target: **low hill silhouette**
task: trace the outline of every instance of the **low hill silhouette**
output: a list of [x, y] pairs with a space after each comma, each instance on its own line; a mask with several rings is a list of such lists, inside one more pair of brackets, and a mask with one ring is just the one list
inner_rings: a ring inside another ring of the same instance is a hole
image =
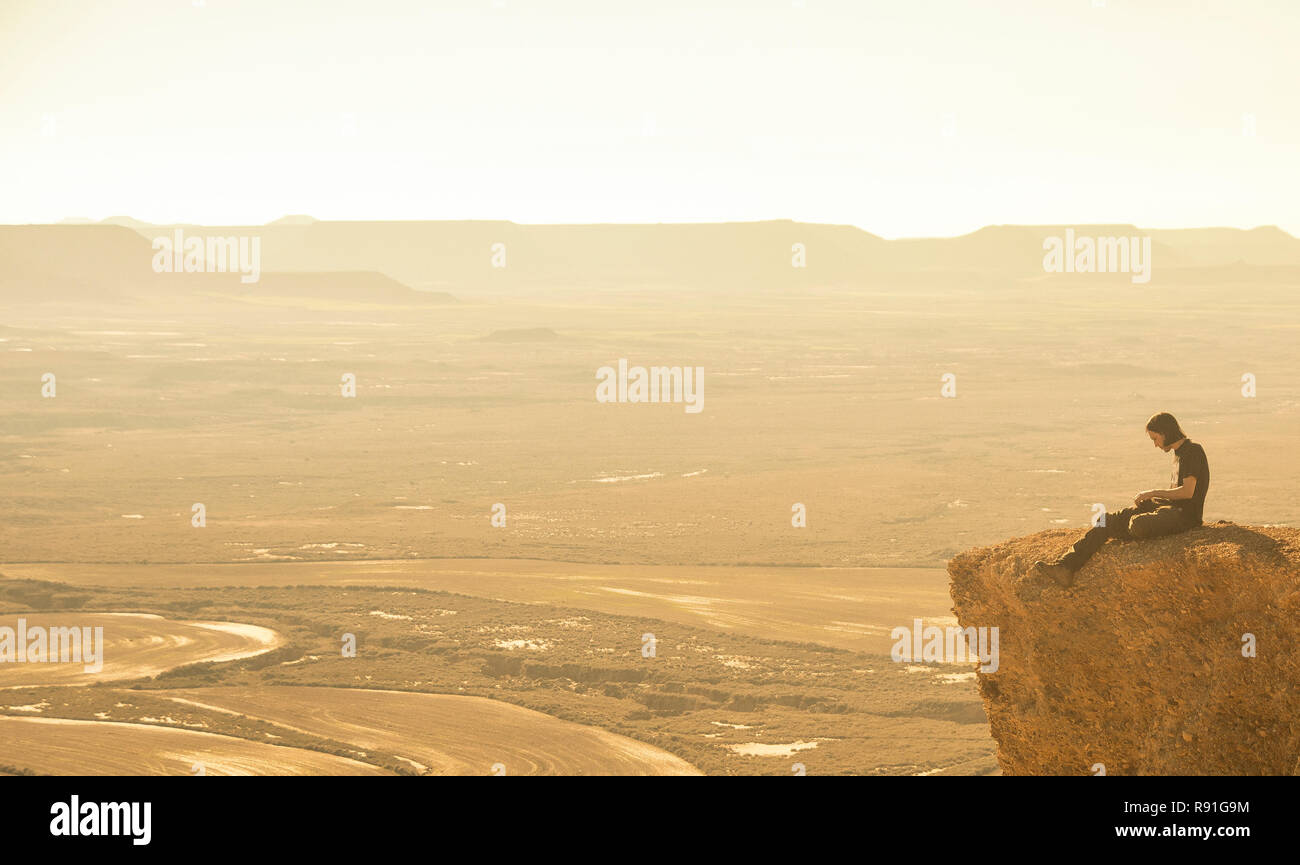
[[261, 226], [150, 225], [122, 216], [94, 225], [0, 226], [0, 298], [22, 283], [52, 296], [139, 291], [140, 276], [151, 277], [152, 239], [181, 229], [186, 236], [259, 237], [262, 273], [377, 273], [413, 290], [464, 294], [525, 287], [633, 290], [683, 288], [718, 295], [844, 287], [973, 287], [1002, 292], [1017, 282], [1070, 289], [1097, 283], [1132, 284], [1131, 273], [1046, 273], [1043, 241], [1072, 229], [1077, 237], [1150, 237], [1152, 284], [1249, 284], [1291, 289], [1300, 270], [1300, 241], [1277, 228], [1152, 230], [1131, 225], [991, 226], [960, 237], [888, 240], [852, 226], [803, 223], [786, 220], [739, 223], [536, 225], [491, 221], [332, 222], [289, 216]]
[[445, 292], [417, 290], [374, 270], [301, 272], [297, 271], [272, 272], [264, 266], [256, 283], [242, 283], [239, 273], [154, 273], [152, 265], [155, 254], [151, 239], [127, 226], [106, 224], [50, 226], [0, 226], [0, 300], [43, 302], [109, 301], [119, 303], [168, 296], [211, 296], [287, 298], [306, 298], [376, 304], [425, 305], [456, 302], [453, 296]]
[[542, 327], [532, 328], [509, 329], [495, 330], [480, 339], [486, 342], [516, 343], [531, 342], [548, 342], [558, 340], [559, 336], [553, 329]]

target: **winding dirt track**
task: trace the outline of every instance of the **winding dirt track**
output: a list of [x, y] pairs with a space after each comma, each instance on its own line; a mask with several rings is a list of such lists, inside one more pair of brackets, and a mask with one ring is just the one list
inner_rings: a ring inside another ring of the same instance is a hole
[[581, 775], [702, 775], [686, 761], [650, 744], [499, 701], [478, 697], [322, 687], [274, 687], [252, 689], [236, 687], [169, 690], [163, 695], [191, 706], [200, 705], [267, 721], [350, 744], [362, 750], [385, 750], [399, 755], [419, 771], [440, 775], [479, 775], [502, 774], [493, 765], [502, 764], [506, 775], [552, 774]]
[[39, 718], [0, 717], [0, 764], [50, 775], [198, 775], [197, 763], [205, 775], [390, 775], [378, 767], [341, 757], [300, 748], [284, 747], [198, 731], [143, 724]]
[[150, 614], [62, 612], [0, 615], [0, 627], [18, 628], [19, 618], [30, 628], [103, 628], [103, 667], [98, 671], [88, 671], [85, 662], [40, 663], [0, 663], [0, 689], [46, 685], [81, 685], [109, 681], [154, 676], [169, 669], [193, 663], [237, 660], [270, 651], [283, 643], [283, 638], [273, 631], [258, 626], [234, 623], [173, 620]]
[[[318, 687], [276, 687], [272, 688], [201, 688], [156, 693], [192, 706], [259, 719], [355, 746], [358, 751], [383, 750], [395, 753], [420, 773], [443, 775], [530, 774], [603, 775], [701, 775], [685, 761], [662, 749], [619, 735], [486, 698]], [[377, 767], [323, 753], [154, 724], [14, 716], [0, 716], [0, 764], [48, 774], [190, 774], [197, 762], [211, 775], [388, 774]], [[0, 663], [0, 690], [39, 686], [73, 686], [150, 676], [190, 663], [233, 660], [271, 650], [283, 642], [279, 634], [264, 628], [236, 623], [175, 621], [145, 613], [18, 613], [0, 617], [0, 626], [18, 629], [20, 617], [26, 628], [103, 628], [103, 669], [87, 671], [85, 661]], [[42, 713], [48, 705], [8, 706], [10, 711]]]

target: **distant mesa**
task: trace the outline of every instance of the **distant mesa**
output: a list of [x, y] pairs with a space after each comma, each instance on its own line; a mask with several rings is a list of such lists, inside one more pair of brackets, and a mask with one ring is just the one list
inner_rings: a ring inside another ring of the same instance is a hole
[[156, 255], [147, 233], [123, 225], [96, 224], [0, 226], [0, 299], [45, 302], [88, 301], [128, 302], [181, 297], [251, 301], [273, 305], [294, 305], [322, 301], [415, 307], [457, 303], [457, 299], [447, 292], [418, 290], [382, 272], [364, 269], [320, 269], [292, 270], [262, 267], [258, 282], [244, 284], [238, 268], [226, 268], [226, 272], [156, 273], [152, 267]]
[[515, 343], [540, 342], [547, 342], [559, 340], [559, 335], [553, 330], [549, 328], [523, 328], [521, 329], [508, 329], [496, 330], [481, 338], [481, 341], [490, 342]]
[[381, 273], [370, 271], [331, 271], [327, 272], [263, 272], [258, 283], [227, 287], [227, 292], [232, 294], [327, 299], [346, 301], [408, 305], [412, 304], [421, 305], [455, 303], [456, 299], [449, 293], [414, 289]]
[[117, 215], [98, 220], [82, 216], [65, 217], [54, 224], [63, 226], [72, 225], [80, 226], [97, 225], [113, 225], [136, 229], [151, 228], [151, 224], [123, 215]]
[[[861, 287], [929, 291], [936, 285], [1001, 293], [1025, 287], [1065, 291], [1099, 282], [1132, 282], [1130, 272], [1055, 274], [1044, 270], [1044, 241], [1057, 240], [1069, 226], [991, 226], [961, 237], [888, 240], [850, 226], [771, 221], [753, 223], [546, 225], [485, 221], [335, 222], [292, 213], [269, 224], [242, 226], [155, 226], [123, 216], [92, 224], [0, 226], [0, 297], [23, 295], [40, 301], [177, 292], [181, 282], [169, 275], [164, 283], [150, 286], [154, 236], [183, 228], [187, 236], [259, 237], [262, 273], [337, 274], [354, 285], [323, 285], [324, 297], [408, 299], [423, 305], [438, 297], [417, 289], [447, 289], [459, 297], [506, 290], [608, 291], [615, 286], [651, 291], [683, 288], [713, 295], [784, 292]], [[1152, 279], [1166, 285], [1230, 285], [1289, 292], [1300, 277], [1300, 240], [1274, 227], [1245, 230], [1216, 228], [1169, 230], [1093, 225], [1072, 227], [1081, 237], [1136, 236], [1151, 240]], [[486, 338], [495, 342], [556, 340], [555, 334], [499, 332]], [[310, 292], [310, 285], [290, 284], [287, 293]], [[375, 277], [356, 274], [379, 274], [396, 284], [380, 285]]]
[[135, 229], [153, 228], [153, 226], [149, 223], [141, 221], [125, 215], [115, 215], [101, 220], [99, 224], [110, 225], [115, 225]]

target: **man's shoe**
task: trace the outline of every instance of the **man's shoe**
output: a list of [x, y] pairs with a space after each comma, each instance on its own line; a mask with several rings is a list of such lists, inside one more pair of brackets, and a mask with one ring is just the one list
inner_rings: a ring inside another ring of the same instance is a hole
[[1040, 560], [1035, 562], [1035, 568], [1038, 573], [1050, 577], [1059, 585], [1063, 587], [1071, 587], [1074, 582], [1074, 572], [1066, 566], [1058, 562], [1054, 563], [1045, 562]]

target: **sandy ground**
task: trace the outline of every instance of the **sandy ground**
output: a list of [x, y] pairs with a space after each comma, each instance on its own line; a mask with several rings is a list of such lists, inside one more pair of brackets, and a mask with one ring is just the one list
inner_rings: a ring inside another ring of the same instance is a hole
[[564, 604], [613, 614], [639, 616], [725, 630], [763, 638], [816, 643], [849, 650], [888, 653], [894, 642], [889, 636], [891, 629], [920, 617], [928, 624], [953, 624], [947, 574], [941, 569], [885, 568], [714, 567], [602, 565], [522, 560], [445, 560], [173, 565], [16, 564], [4, 566], [7, 575], [85, 585], [156, 587], [163, 586], [351, 585], [419, 587], [511, 601]]
[[17, 628], [19, 618], [26, 620], [26, 627], [55, 628], [103, 628], [102, 670], [88, 671], [85, 663], [72, 662], [44, 663], [0, 663], [0, 690], [38, 685], [78, 685], [153, 676], [169, 669], [191, 663], [229, 661], [254, 656], [273, 649], [282, 644], [282, 637], [267, 628], [239, 623], [172, 620], [149, 614], [129, 613], [95, 613], [68, 611], [57, 613], [6, 614], [0, 617], [0, 627]]
[[[1098, 304], [1094, 292], [1038, 282], [974, 284], [938, 276], [912, 284], [810, 289], [794, 293], [548, 290], [427, 310], [199, 305], [187, 297], [138, 309], [33, 306], [13, 310], [0, 330], [5, 362], [0, 369], [0, 488], [15, 491], [0, 504], [0, 573], [83, 586], [409, 586], [667, 621], [733, 634], [887, 653], [898, 625], [953, 623], [943, 564], [967, 548], [1048, 529], [1081, 529], [1097, 501], [1111, 508], [1168, 479], [1168, 456], [1153, 451], [1140, 426], [1151, 411], [1173, 409], [1218, 466], [1206, 516], [1269, 524], [1295, 522], [1293, 430], [1300, 389], [1293, 368], [1296, 298], [1289, 286], [1180, 285], [1176, 310], [1157, 293], [1128, 294], [1122, 304]], [[694, 364], [708, 370], [707, 409], [688, 416], [679, 406], [605, 405], [593, 400], [593, 371], [624, 356], [634, 363]], [[943, 734], [918, 726], [901, 698], [897, 726], [865, 725], [890, 765], [933, 770]], [[180, 636], [211, 647], [214, 657], [263, 648], [253, 640], [191, 624]], [[133, 662], [135, 676], [193, 658], [193, 644], [174, 644]], [[780, 747], [848, 735], [844, 716], [825, 716]], [[1146, 336], [1175, 331], [1190, 350], [1181, 372], [1168, 370], [1166, 346]], [[502, 329], [541, 327], [556, 333], [545, 343], [484, 340]], [[58, 399], [43, 399], [36, 385], [48, 370], [58, 373]], [[1269, 384], [1245, 400], [1238, 384], [1248, 370]], [[339, 376], [359, 375], [358, 398], [341, 398]], [[951, 373], [960, 383], [955, 400], [940, 397], [940, 377]], [[497, 502], [509, 510], [508, 526], [494, 527], [488, 517]], [[807, 506], [807, 527], [791, 525], [794, 504]], [[1057, 337], [1062, 314], [1071, 319], [1070, 340]], [[191, 508], [206, 507], [206, 525], [195, 528]], [[809, 760], [837, 743], [795, 751]], [[1223, 333], [1250, 334], [1247, 352]]]
[[38, 718], [0, 717], [0, 764], [50, 775], [383, 775], [389, 773], [368, 764], [325, 753], [261, 743], [204, 732], [141, 724]]
[[437, 775], [542, 774], [587, 775], [701, 775], [688, 762], [656, 747], [596, 728], [561, 720], [535, 711], [485, 698], [354, 689], [307, 687], [189, 689], [167, 692], [167, 697], [182, 703], [237, 713], [363, 748], [393, 751], [418, 771]]

